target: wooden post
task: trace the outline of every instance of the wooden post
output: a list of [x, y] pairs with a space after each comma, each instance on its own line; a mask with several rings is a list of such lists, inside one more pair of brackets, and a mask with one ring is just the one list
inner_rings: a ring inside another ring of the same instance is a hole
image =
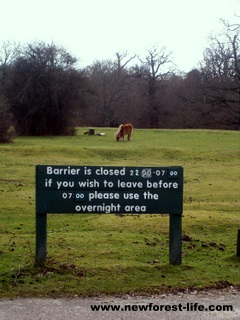
[[237, 242], [237, 256], [240, 256], [240, 228], [238, 229]]
[[36, 259], [35, 263], [38, 264], [44, 264], [46, 260], [47, 254], [47, 214], [42, 214], [36, 213]]
[[88, 133], [90, 134], [88, 135], [95, 135], [95, 129], [89, 129]]
[[169, 232], [170, 236], [169, 253], [169, 260], [170, 264], [181, 264], [182, 260], [182, 215], [180, 214], [170, 214], [170, 223]]

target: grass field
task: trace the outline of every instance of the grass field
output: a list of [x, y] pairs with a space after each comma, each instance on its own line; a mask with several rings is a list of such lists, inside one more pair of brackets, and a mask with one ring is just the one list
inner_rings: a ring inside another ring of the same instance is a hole
[[[0, 144], [0, 258], [0, 297], [29, 296], [89, 296], [93, 295], [134, 293], [149, 294], [172, 290], [199, 289], [213, 286], [220, 287], [228, 285], [240, 286], [240, 259], [236, 255], [237, 230], [240, 225], [239, 205], [240, 187], [239, 132], [230, 131], [178, 130], [154, 130], [134, 129], [132, 142], [114, 142], [114, 128], [95, 128], [96, 133], [105, 132], [105, 136], [87, 136], [83, 134], [87, 128], [79, 128], [76, 137], [19, 137], [11, 144]], [[35, 168], [37, 164], [65, 165], [150, 166], [184, 166], [183, 264], [181, 266], [169, 265], [169, 215], [126, 215], [120, 216], [108, 214], [61, 214], [48, 215], [48, 257], [46, 265], [41, 267], [35, 265]]]

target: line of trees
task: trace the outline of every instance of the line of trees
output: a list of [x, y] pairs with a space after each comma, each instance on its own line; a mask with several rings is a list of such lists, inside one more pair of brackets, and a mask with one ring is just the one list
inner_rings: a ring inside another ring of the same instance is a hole
[[95, 61], [92, 65], [80, 70], [77, 67], [77, 60], [63, 48], [57, 46], [53, 43], [35, 42], [23, 46], [18, 44], [8, 42], [3, 44], [0, 50], [0, 142], [8, 142], [12, 138], [13, 126], [19, 135], [61, 135], [74, 134], [75, 126], [117, 126], [121, 123], [132, 122], [135, 127], [150, 128], [207, 128], [240, 129], [240, 64], [239, 37], [240, 25], [232, 26], [224, 22], [224, 31], [221, 35], [212, 37], [210, 44], [203, 54], [203, 60], [198, 68], [184, 74], [174, 71], [174, 62], [171, 55], [166, 49], [153, 47], [146, 51], [146, 56], [142, 58], [118, 52], [114, 60]]

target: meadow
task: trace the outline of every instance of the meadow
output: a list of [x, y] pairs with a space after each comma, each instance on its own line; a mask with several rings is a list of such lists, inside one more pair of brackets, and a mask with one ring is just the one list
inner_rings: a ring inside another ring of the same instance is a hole
[[[115, 128], [95, 128], [96, 133], [104, 132], [105, 136], [93, 136], [83, 135], [87, 128], [78, 128], [77, 135], [70, 137], [17, 137], [12, 144], [0, 144], [0, 259], [0, 297], [31, 296], [84, 296], [132, 294], [157, 294], [163, 292], [186, 290], [198, 290], [211, 287], [240, 286], [240, 257], [236, 256], [237, 231], [240, 226], [239, 204], [240, 188], [239, 132], [233, 131], [201, 130], [154, 130], [135, 129], [131, 142], [116, 142], [114, 138]], [[184, 166], [183, 252], [181, 265], [169, 265], [169, 216], [160, 214], [132, 214], [126, 215], [104, 214], [48, 214], [47, 223], [48, 238], [47, 243], [48, 254], [46, 264], [42, 266], [35, 265], [35, 165], [52, 165], [161, 166]]]

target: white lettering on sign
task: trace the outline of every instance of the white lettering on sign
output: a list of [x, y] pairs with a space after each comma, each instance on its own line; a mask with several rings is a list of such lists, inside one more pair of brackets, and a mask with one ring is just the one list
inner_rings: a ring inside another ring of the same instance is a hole
[[139, 200], [140, 197], [138, 193], [124, 193], [123, 196], [124, 199], [135, 200]]
[[110, 200], [114, 199], [118, 200], [120, 197], [119, 193], [104, 193], [96, 191], [95, 192], [89, 193], [89, 201], [91, 201], [95, 199], [110, 199]]
[[119, 180], [117, 182], [117, 187], [120, 188], [143, 188], [143, 183], [141, 182], [135, 182], [129, 181], [127, 182]]
[[[143, 213], [158, 212], [159, 209], [165, 212], [171, 211], [178, 213], [182, 211], [183, 172], [180, 167], [150, 167], [143, 168], [141, 167], [125, 167], [85, 166], [81, 167], [75, 166], [45, 165], [47, 166], [39, 166], [37, 173], [37, 186], [41, 191], [38, 195], [41, 206], [39, 210], [45, 212], [48, 208], [53, 208], [54, 212], [105, 213]], [[50, 196], [51, 189], [53, 197]]]
[[56, 181], [57, 185], [57, 189], [61, 189], [61, 187], [68, 188], [73, 188], [75, 184], [74, 185], [74, 181]]
[[143, 197], [146, 201], [146, 199], [150, 200], [148, 199], [153, 200], [158, 200], [159, 199], [159, 195], [157, 194], [152, 194], [152, 193], [148, 191], [143, 193]]
[[79, 205], [75, 206], [76, 213], [77, 212], [103, 212], [107, 213], [120, 212], [121, 206], [120, 204], [116, 204], [110, 203], [112, 204], [107, 205], [104, 203], [101, 205]]
[[95, 180], [91, 180], [87, 179], [86, 181], [78, 181], [78, 183], [79, 187], [84, 188], [99, 188], [100, 184], [98, 180], [94, 179]]
[[102, 167], [101, 167], [97, 169], [96, 169], [95, 173], [97, 174], [95, 175], [102, 176], [100, 175], [107, 176], [107, 175], [114, 176], [125, 176], [126, 170], [124, 166], [122, 169], [110, 169]]
[[166, 189], [177, 189], [178, 187], [178, 183], [176, 182], [171, 182], [173, 181], [168, 182], [164, 182], [161, 180], [160, 180], [157, 182], [152, 182], [148, 180], [147, 179], [146, 185], [147, 183], [147, 188], [151, 189], [153, 188], [157, 189], [161, 188]]
[[51, 166], [47, 166], [47, 175], [79, 175], [81, 170], [80, 168], [72, 168], [69, 166], [66, 168], [52, 168]]
[[128, 205], [126, 206], [125, 207], [125, 211], [128, 212], [146, 212], [146, 206], [140, 206], [136, 205], [138, 206]]
[[[76, 213], [77, 212], [85, 212], [83, 213], [90, 212], [100, 212], [109, 213], [120, 212], [121, 206], [120, 204], [115, 204], [111, 203], [107, 205], [104, 203], [100, 205], [91, 205], [87, 204], [87, 205], [84, 204], [75, 206]], [[124, 207], [124, 211], [127, 212], [133, 212], [131, 213], [138, 212], [136, 213], [143, 212], [147, 212], [147, 207], [144, 205], [127, 205]]]

